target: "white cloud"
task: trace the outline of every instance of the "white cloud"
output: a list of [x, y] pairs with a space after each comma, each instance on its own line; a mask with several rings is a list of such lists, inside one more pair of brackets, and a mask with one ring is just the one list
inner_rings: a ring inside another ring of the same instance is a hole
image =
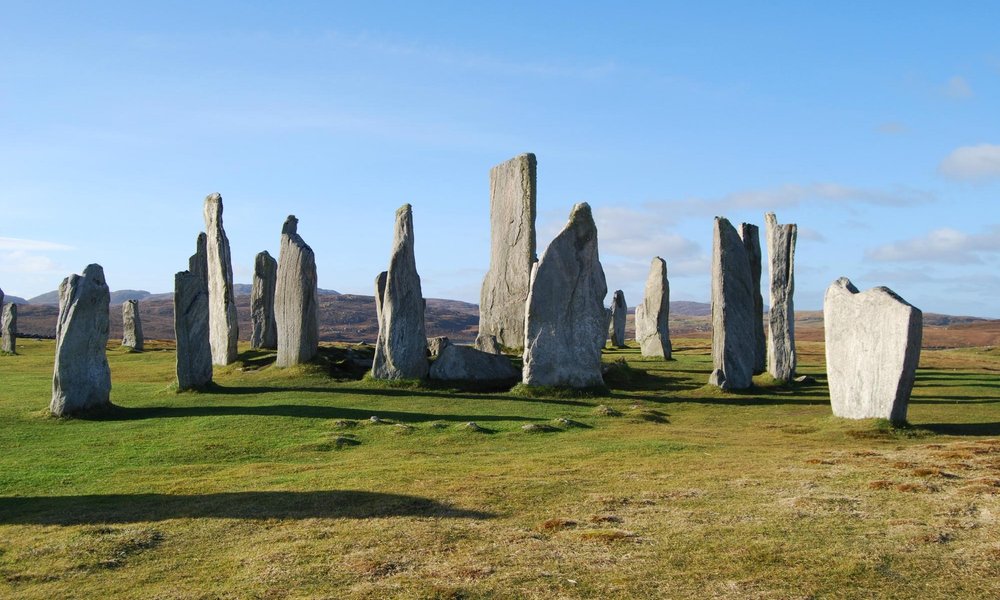
[[73, 250], [73, 247], [57, 243], [45, 241], [3, 237], [0, 237], [0, 250], [25, 251], [38, 251], [69, 250]]
[[23, 274], [36, 274], [55, 273], [63, 270], [57, 263], [50, 258], [46, 256], [21, 250], [17, 250], [10, 252], [0, 252], [0, 272], [4, 273]]
[[980, 181], [1000, 177], [1000, 145], [984, 143], [976, 145], [960, 147], [951, 152], [940, 164], [938, 169], [940, 173], [952, 179], [972, 181]]
[[1000, 225], [993, 225], [983, 234], [969, 234], [950, 228], [943, 228], [934, 230], [925, 235], [869, 249], [865, 253], [866, 258], [877, 261], [894, 262], [907, 262], [911, 261], [974, 264], [983, 262], [982, 255], [1000, 254]]
[[973, 96], [973, 90], [965, 78], [961, 76], [953, 76], [948, 80], [943, 89], [945, 95], [952, 98], [959, 99], [969, 98]]

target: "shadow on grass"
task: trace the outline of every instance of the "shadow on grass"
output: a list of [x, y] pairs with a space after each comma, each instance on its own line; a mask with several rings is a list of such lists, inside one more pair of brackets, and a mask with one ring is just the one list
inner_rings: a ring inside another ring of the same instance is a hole
[[926, 429], [940, 435], [965, 436], [993, 436], [1000, 435], [1000, 422], [987, 422], [983, 423], [942, 423], [920, 424], [919, 427]]
[[476, 519], [494, 518], [492, 513], [459, 509], [430, 499], [412, 496], [361, 491], [268, 491], [181, 495], [169, 494], [123, 494], [31, 497], [0, 497], [0, 524], [76, 525], [81, 524], [146, 522], [180, 518], [287, 519], [334, 518], [350, 519], [401, 516]]
[[335, 419], [366, 420], [373, 416], [400, 422], [447, 421], [465, 422], [470, 421], [531, 421], [529, 417], [510, 415], [492, 415], [488, 414], [466, 415], [441, 414], [349, 408], [330, 406], [277, 404], [275, 405], [254, 405], [165, 406], [131, 407], [114, 406], [99, 412], [83, 414], [75, 417], [82, 420], [99, 421], [122, 421], [187, 417], [252, 416], [270, 416], [321, 419]]

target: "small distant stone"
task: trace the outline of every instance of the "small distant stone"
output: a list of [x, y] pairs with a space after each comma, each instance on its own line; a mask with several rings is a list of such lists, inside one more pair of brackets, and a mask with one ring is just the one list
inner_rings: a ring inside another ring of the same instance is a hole
[[552, 432], [557, 430], [553, 427], [548, 425], [542, 424], [527, 424], [522, 426], [522, 430], [529, 433], [539, 433]]
[[383, 423], [383, 420], [379, 417], [374, 415], [370, 417], [369, 421], [374, 424], [379, 424]]
[[470, 421], [463, 426], [468, 430], [476, 432], [486, 432], [487, 430], [474, 422]]
[[449, 346], [451, 342], [447, 336], [439, 336], [435, 337], [427, 338], [427, 346], [430, 357], [433, 357], [439, 356], [445, 347]]
[[816, 379], [811, 376], [806, 375], [802, 375], [794, 378], [795, 383], [806, 385], [816, 384]]
[[361, 444], [358, 440], [345, 436], [336, 436], [333, 441], [334, 444], [338, 449], [350, 446], [355, 446]]
[[334, 422], [334, 425], [339, 428], [352, 428], [356, 426], [357, 422], [353, 420], [339, 419]]
[[430, 424], [430, 427], [436, 429], [443, 429], [448, 428], [448, 424], [447, 423], [439, 422], [435, 422]]
[[623, 414], [621, 412], [611, 407], [605, 405], [601, 405], [596, 407], [594, 411], [597, 414], [601, 416], [614, 417], [620, 416]]
[[567, 428], [582, 427], [583, 425], [582, 423], [569, 419], [560, 417], [553, 420], [559, 426]]
[[394, 430], [398, 433], [409, 433], [413, 431], [414, 427], [408, 424], [400, 423], [396, 423], [394, 426]]

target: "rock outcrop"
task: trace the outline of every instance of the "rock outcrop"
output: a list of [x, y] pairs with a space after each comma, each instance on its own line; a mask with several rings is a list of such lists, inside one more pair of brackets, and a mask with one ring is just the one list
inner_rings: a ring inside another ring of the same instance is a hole
[[507, 356], [484, 352], [470, 346], [449, 344], [441, 352], [430, 368], [429, 375], [431, 379], [454, 381], [515, 381], [520, 375]]
[[308, 362], [318, 354], [318, 341], [319, 337], [317, 275], [314, 252], [297, 232], [298, 219], [290, 214], [283, 225], [277, 272], [275, 298], [275, 314], [277, 330], [277, 367], [287, 367]]
[[669, 308], [670, 294], [666, 263], [661, 257], [654, 257], [651, 262], [650, 269], [645, 286], [643, 302], [635, 308], [635, 322], [636, 340], [639, 344], [642, 356], [671, 359], [672, 349], [669, 330]]
[[223, 226], [223, 206], [221, 194], [215, 193], [205, 198], [203, 209], [203, 214], [206, 231], [207, 275], [209, 298], [210, 339], [214, 364], [227, 365], [236, 360], [238, 335], [237, 311], [233, 286], [233, 275], [229, 241]]
[[775, 213], [767, 213], [765, 217], [769, 268], [770, 307], [768, 325], [767, 354], [767, 370], [776, 380], [789, 381], [794, 379], [797, 359], [794, 338], [794, 256], [797, 237], [797, 224], [778, 225]]
[[81, 275], [74, 274], [63, 280], [59, 287], [59, 312], [56, 328], [56, 344], [52, 395], [49, 412], [57, 416], [65, 416], [110, 406], [111, 375], [106, 353], [109, 331], [110, 292], [101, 265], [91, 264], [86, 267]]
[[624, 294], [622, 290], [616, 290], [613, 296], [611, 310], [611, 344], [618, 348], [626, 348], [625, 333], [628, 309]]
[[444, 348], [452, 344], [447, 336], [435, 336], [427, 339], [427, 348], [429, 356], [436, 357], [440, 355]]
[[16, 354], [17, 326], [17, 315], [18, 309], [16, 303], [10, 303], [4, 304], [0, 301], [0, 334], [2, 341], [0, 341], [0, 351], [11, 354]]
[[905, 422], [909, 397], [913, 386], [920, 355], [922, 335], [922, 312], [885, 287], [879, 287], [860, 293], [847, 278], [840, 278], [828, 287], [825, 295], [823, 312], [826, 353], [826, 365], [832, 409], [835, 416], [855, 419], [881, 418]]
[[277, 349], [277, 330], [275, 312], [275, 299], [278, 263], [266, 250], [257, 254], [255, 258], [250, 300], [251, 318], [251, 331], [250, 344], [252, 349]]
[[582, 388], [604, 385], [601, 373], [601, 351], [608, 332], [607, 313], [603, 303], [607, 293], [606, 279], [599, 258], [597, 229], [588, 203], [580, 203], [573, 207], [567, 224], [541, 256], [533, 272], [527, 306], [523, 375], [522, 380], [525, 384]]
[[139, 311], [139, 305], [137, 300], [127, 300], [122, 304], [123, 334], [122, 346], [131, 348], [137, 351], [142, 351], [144, 348], [144, 339]]
[[746, 251], [750, 269], [751, 293], [754, 302], [753, 315], [754, 355], [753, 374], [759, 374], [764, 372], [766, 367], [766, 339], [763, 322], [763, 300], [761, 290], [762, 262], [762, 255], [758, 226], [747, 223], [742, 223], [740, 232]]
[[376, 379], [415, 379], [427, 377], [428, 367], [424, 316], [425, 304], [415, 260], [412, 208], [408, 203], [396, 210], [393, 244], [389, 266], [383, 281], [381, 274], [375, 285], [380, 293], [380, 301], [376, 300], [379, 329], [371, 375]]
[[712, 347], [713, 369], [708, 382], [724, 389], [744, 389], [751, 386], [754, 367], [756, 363], [755, 302], [751, 277], [752, 273], [746, 247], [740, 235], [727, 219], [716, 216], [714, 224], [712, 278], [712, 318], [713, 336]]
[[536, 215], [536, 160], [534, 154], [522, 154], [492, 168], [490, 174], [491, 251], [490, 268], [484, 279], [481, 292], [479, 334], [495, 336], [501, 345], [512, 348], [520, 348], [524, 341], [524, 319], [532, 266], [536, 259], [535, 223]]

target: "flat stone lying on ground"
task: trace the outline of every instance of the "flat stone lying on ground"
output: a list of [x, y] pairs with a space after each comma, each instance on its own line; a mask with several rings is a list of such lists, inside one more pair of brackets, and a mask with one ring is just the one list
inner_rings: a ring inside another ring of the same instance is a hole
[[625, 332], [627, 317], [627, 304], [622, 290], [616, 290], [613, 296], [611, 308], [611, 344], [618, 348], [626, 348]]
[[775, 213], [766, 213], [765, 218], [768, 250], [770, 302], [767, 343], [767, 363], [768, 371], [776, 380], [789, 381], [794, 380], [797, 361], [794, 338], [794, 256], [797, 237], [797, 224], [778, 225]]
[[823, 310], [827, 373], [832, 409], [835, 416], [855, 419], [880, 418], [905, 422], [910, 394], [913, 386], [920, 355], [922, 336], [922, 312], [908, 303], [887, 287], [877, 287], [860, 293], [847, 278], [842, 277], [829, 286], [825, 294]]
[[432, 379], [454, 381], [497, 381], [516, 380], [520, 374], [513, 366], [507, 356], [484, 352], [470, 346], [452, 344], [445, 346], [430, 368], [428, 376]]
[[238, 324], [234, 290], [232, 265], [229, 241], [223, 226], [223, 206], [221, 194], [214, 193], [206, 197], [203, 207], [203, 214], [206, 231], [207, 275], [209, 294], [210, 339], [214, 364], [227, 365], [235, 361], [237, 356]]
[[122, 346], [131, 348], [137, 351], [142, 351], [144, 348], [144, 339], [139, 311], [139, 305], [137, 300], [127, 300], [122, 304], [123, 334]]
[[277, 261], [266, 251], [262, 251], [255, 256], [250, 302], [251, 320], [251, 329], [250, 344], [252, 349], [277, 349], [277, 329], [275, 313], [275, 300], [277, 276]]
[[0, 336], [2, 336], [2, 342], [0, 342], [0, 351], [11, 354], [16, 353], [17, 328], [17, 315], [18, 309], [16, 303], [10, 303], [4, 304], [0, 301], [0, 312], [3, 316], [0, 316]]
[[604, 385], [601, 373], [601, 353], [608, 331], [607, 313], [603, 304], [607, 291], [605, 275], [599, 259], [597, 230], [589, 204], [581, 203], [573, 207], [567, 224], [551, 243], [539, 259], [532, 276], [527, 306], [523, 375], [524, 384], [584, 388]]
[[755, 305], [750, 264], [746, 247], [740, 235], [727, 219], [717, 216], [714, 223], [712, 277], [712, 316], [713, 338], [712, 347], [713, 369], [708, 382], [723, 389], [744, 389], [751, 386], [754, 367], [756, 362]]
[[298, 219], [293, 215], [289, 215], [283, 225], [279, 255], [275, 296], [275, 314], [277, 334], [277, 351], [276, 366], [288, 367], [309, 362], [317, 355], [319, 338], [317, 274], [314, 252], [297, 232]]
[[762, 262], [762, 255], [758, 226], [747, 223], [741, 223], [740, 236], [745, 246], [750, 269], [751, 294], [754, 302], [753, 313], [754, 355], [753, 374], [756, 375], [764, 372], [766, 367], [766, 339], [763, 322], [763, 300], [761, 290]]
[[371, 375], [376, 379], [420, 379], [428, 376], [428, 366], [424, 316], [425, 306], [415, 260], [412, 206], [405, 204], [396, 211], [393, 243], [389, 267], [382, 283], [381, 275], [376, 284], [381, 297], [376, 300], [379, 329]]
[[59, 313], [56, 326], [55, 360], [50, 412], [58, 417], [110, 406], [111, 374], [106, 355], [106, 347], [109, 335], [109, 316], [110, 292], [101, 265], [89, 264], [80, 276], [75, 274], [63, 280], [59, 287]]
[[635, 309], [635, 322], [636, 340], [640, 346], [642, 356], [670, 359], [672, 352], [669, 329], [669, 300], [670, 296], [666, 262], [661, 257], [653, 257], [645, 286], [643, 300]]
[[536, 259], [535, 223], [536, 215], [536, 160], [534, 154], [522, 154], [492, 168], [490, 172], [490, 201], [491, 247], [490, 266], [482, 284], [480, 308], [479, 335], [495, 335], [499, 344], [512, 348], [521, 348], [524, 341], [524, 318], [532, 267]]

